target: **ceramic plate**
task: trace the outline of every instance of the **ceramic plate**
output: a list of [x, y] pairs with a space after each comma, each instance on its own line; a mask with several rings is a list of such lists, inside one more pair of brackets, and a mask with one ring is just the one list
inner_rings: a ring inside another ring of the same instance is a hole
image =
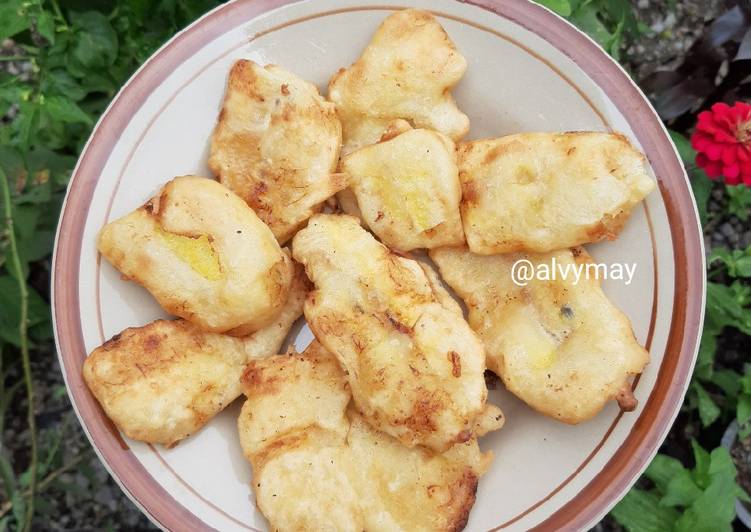
[[[213, 11], [168, 42], [129, 81], [100, 120], [74, 172], [60, 222], [54, 263], [53, 306], [59, 355], [73, 405], [96, 451], [123, 490], [161, 527], [176, 530], [266, 530], [267, 524], [256, 508], [250, 488], [251, 469], [242, 456], [236, 432], [237, 402], [228, 408], [199, 433], [170, 450], [120, 438], [82, 382], [81, 367], [87, 353], [126, 327], [143, 325], [165, 314], [142, 288], [124, 281], [95, 251], [95, 234], [104, 224], [138, 207], [172, 176], [187, 174], [210, 175], [206, 165], [208, 140], [218, 113], [230, 64], [240, 58], [280, 65], [325, 88], [331, 74], [355, 60], [381, 21], [397, 8], [418, 7], [433, 11], [470, 64], [454, 96], [471, 120], [470, 139], [527, 131], [620, 130], [646, 153], [659, 188], [636, 209], [619, 240], [590, 247], [597, 262], [638, 264], [632, 284], [605, 280], [604, 291], [631, 319], [636, 337], [650, 350], [652, 362], [633, 386], [640, 405], [633, 413], [621, 414], [614, 403], [585, 425], [570, 427], [542, 417], [502, 390], [491, 391], [490, 401], [501, 406], [507, 415], [506, 427], [480, 441], [496, 454], [491, 470], [481, 481], [467, 530], [582, 529], [594, 524], [629, 489], [659, 447], [681, 405], [695, 359], [704, 303], [704, 251], [694, 203], [683, 168], [666, 132], [650, 105], [624, 72], [586, 36], [550, 12], [524, 0], [379, 0], [373, 5], [354, 0], [334, 1], [236, 0]], [[307, 328], [300, 328], [292, 340], [301, 349], [313, 338]]]

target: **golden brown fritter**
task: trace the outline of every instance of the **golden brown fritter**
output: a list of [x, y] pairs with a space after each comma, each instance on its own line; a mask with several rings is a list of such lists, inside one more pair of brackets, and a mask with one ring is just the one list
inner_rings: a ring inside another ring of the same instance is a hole
[[128, 278], [144, 286], [167, 312], [183, 318], [205, 330], [243, 336], [265, 327], [276, 318], [287, 298], [293, 270], [290, 258], [283, 252], [270, 230], [242, 200], [228, 189], [213, 180], [190, 176], [176, 177], [164, 186], [158, 195], [136, 211], [105, 226], [99, 234], [98, 247], [103, 256]]
[[568, 133], [527, 133], [460, 144], [458, 148], [459, 174], [463, 189], [462, 216], [468, 246], [474, 253], [489, 254], [523, 251], [546, 252], [605, 239], [615, 239], [634, 207], [655, 188], [655, 183], [647, 173], [644, 156], [622, 135], [596, 132], [572, 132]]
[[[363, 147], [380, 142], [385, 142], [408, 130], [412, 129], [408, 121], [400, 119], [385, 122], [378, 119], [364, 119], [356, 124], [356, 131], [350, 131], [350, 142], [342, 148], [341, 158]], [[359, 218], [362, 225], [367, 228], [367, 223], [363, 220], [354, 191], [349, 187], [336, 194], [337, 203], [342, 212]], [[340, 158], [340, 170], [342, 160]]]
[[389, 140], [406, 131], [412, 129], [411, 124], [406, 120], [398, 118], [396, 119], [387, 118], [383, 119], [364, 116], [358, 116], [358, 119], [348, 122], [348, 138], [346, 143], [341, 150], [340, 157], [345, 157], [353, 152], [370, 145]]
[[351, 397], [345, 376], [336, 359], [315, 341], [302, 355], [292, 354], [250, 362], [243, 379], [247, 400], [242, 409], [238, 425], [242, 448], [253, 467], [253, 488], [258, 506], [274, 530], [296, 531], [311, 530], [367, 530], [429, 531], [462, 530], [474, 501], [478, 479], [487, 469], [492, 458], [490, 453], [481, 453], [475, 439], [456, 445], [443, 454], [422, 448], [407, 448], [393, 438], [372, 428], [349, 404]]
[[459, 208], [461, 197], [454, 143], [450, 139], [439, 133], [424, 129], [411, 129], [389, 140], [365, 147], [345, 157], [341, 163], [341, 169], [347, 174], [364, 222], [387, 246], [404, 251], [465, 243]]
[[478, 436], [476, 424], [479, 417], [501, 415], [497, 408], [486, 404], [487, 391], [484, 383], [485, 353], [481, 343], [455, 308], [445, 306], [418, 262], [394, 254], [360, 226], [354, 217], [322, 214], [311, 218], [307, 227], [299, 232], [293, 240], [293, 254], [304, 266], [316, 289], [308, 297], [304, 310], [307, 321], [318, 340], [333, 353], [346, 370], [356, 406], [373, 426], [397, 438], [407, 446], [424, 445], [438, 451], [444, 451], [453, 444]]
[[[641, 372], [649, 360], [649, 354], [636, 341], [628, 318], [607, 299], [593, 270], [586, 276], [586, 264], [593, 264], [585, 249], [564, 250], [543, 254], [515, 254], [484, 256], [471, 253], [465, 248], [441, 248], [430, 252], [444, 279], [465, 302], [469, 310], [469, 323], [486, 344], [488, 368], [500, 376], [509, 390], [541, 413], [570, 424], [582, 422], [596, 415], [609, 400], [616, 399], [623, 410], [632, 410], [637, 406], [628, 377]], [[534, 269], [543, 263], [559, 270], [556, 280], [531, 279], [526, 286], [516, 285], [512, 275], [513, 263], [521, 259], [529, 260]], [[578, 284], [572, 269], [578, 267], [583, 268]], [[564, 280], [561, 270], [571, 272]]]
[[340, 123], [333, 105], [322, 98], [314, 85], [274, 65], [262, 67], [251, 61], [238, 60], [230, 72], [223, 106], [212, 137], [209, 167], [218, 176], [220, 181], [241, 196], [269, 226], [281, 244], [290, 238], [301, 224], [321, 207], [322, 202], [347, 185], [343, 177], [334, 173], [342, 140]]
[[412, 9], [405, 9], [394, 13], [385, 19], [358, 60], [348, 68], [339, 70], [329, 82], [329, 99], [335, 103], [342, 122], [344, 142], [343, 153], [349, 153], [355, 149], [375, 142], [395, 119], [405, 119], [417, 127], [433, 129], [457, 141], [469, 131], [469, 119], [456, 106], [450, 91], [460, 80], [466, 69], [466, 62], [435, 17], [428, 12]]
[[241, 394], [240, 378], [248, 361], [277, 354], [291, 326], [300, 316], [309, 285], [303, 270], [299, 266], [287, 300], [276, 321], [245, 339], [220, 334], [204, 332], [184, 320], [158, 320], [143, 327], [127, 329], [92, 352], [83, 364], [83, 375], [86, 383], [109, 417], [129, 438], [170, 446], [196, 432], [220, 411]]

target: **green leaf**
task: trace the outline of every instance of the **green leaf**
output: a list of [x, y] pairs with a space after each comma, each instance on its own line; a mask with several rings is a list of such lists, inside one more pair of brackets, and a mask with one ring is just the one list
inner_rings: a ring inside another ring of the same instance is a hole
[[63, 155], [43, 147], [39, 147], [27, 153], [26, 157], [28, 172], [32, 177], [32, 181], [38, 183], [46, 177], [60, 190], [64, 190], [67, 185], [71, 172], [76, 162], [76, 158], [69, 155]]
[[3, 117], [14, 103], [15, 104], [23, 99], [23, 95], [30, 90], [28, 86], [16, 78], [0, 82], [0, 113]]
[[18, 250], [21, 260], [28, 263], [40, 260], [50, 255], [54, 241], [55, 233], [50, 230], [40, 230], [35, 233], [34, 237], [24, 240], [18, 241]]
[[27, 176], [27, 172], [22, 155], [17, 149], [6, 146], [0, 146], [0, 167], [5, 172], [11, 187], [18, 189], [19, 182], [25, 182]]
[[43, 11], [37, 16], [35, 27], [37, 32], [49, 42], [49, 43], [54, 44], [55, 40], [55, 24], [54, 17], [49, 11]]
[[694, 169], [689, 170], [688, 174], [691, 186], [697, 206], [701, 225], [705, 226], [708, 220], [708, 204], [711, 193], [714, 184], [702, 169]]
[[680, 133], [669, 129], [668, 131], [671, 139], [675, 146], [683, 163], [687, 166], [694, 163], [695, 156], [695, 152], [691, 146], [689, 139]]
[[657, 495], [634, 487], [626, 495], [612, 510], [612, 515], [620, 525], [630, 532], [669, 532], [679, 517], [679, 513], [673, 508], [661, 505]]
[[746, 334], [751, 334], [751, 309], [745, 307], [751, 302], [751, 287], [742, 285], [738, 280], [729, 285], [711, 282], [707, 284], [707, 319], [711, 327], [721, 328], [725, 326], [734, 326]]
[[686, 470], [679, 460], [664, 454], [657, 454], [644, 473], [655, 485], [660, 492], [666, 492], [671, 479], [681, 472]]
[[745, 250], [747, 255], [738, 259], [735, 263], [735, 269], [737, 276], [744, 277], [751, 277], [751, 256], [748, 256], [749, 250]]
[[13, 36], [21, 32], [30, 28], [31, 24], [31, 20], [22, 2], [17, 0], [5, 0], [0, 2], [0, 41]]
[[744, 186], [740, 185], [736, 186], [727, 185], [725, 189], [729, 200], [728, 205], [728, 210], [731, 214], [736, 216], [742, 221], [747, 221], [751, 213], [751, 187]]
[[606, 49], [608, 52], [614, 59], [619, 60], [620, 56], [620, 50], [622, 46], [623, 31], [625, 23], [625, 20], [621, 19], [615, 29], [612, 36], [609, 40], [607, 44]]
[[726, 266], [733, 263], [733, 257], [731, 252], [727, 248], [721, 247], [723, 248], [718, 248], [712, 249], [707, 259], [707, 267], [711, 266], [714, 262], [721, 262]]
[[714, 359], [717, 347], [717, 336], [722, 328], [715, 330], [707, 319], [704, 326], [698, 353], [695, 374], [699, 379], [710, 380], [712, 376], [713, 372]]
[[53, 95], [64, 95], [76, 102], [80, 101], [85, 97], [87, 93], [75, 79], [64, 68], [56, 68], [45, 73], [42, 82], [41, 87], [44, 94]]
[[698, 400], [698, 406], [699, 414], [703, 427], [707, 427], [716, 421], [720, 415], [721, 411], [714, 401], [698, 381], [694, 381], [692, 385], [696, 389]]
[[115, 62], [118, 54], [118, 38], [107, 17], [101, 13], [93, 11], [70, 14], [75, 33], [74, 41], [68, 52], [69, 65], [78, 77], [85, 77], [87, 72], [110, 66]]
[[707, 206], [711, 193], [713, 183], [702, 169], [696, 167], [695, 162], [696, 153], [691, 146], [689, 139], [683, 135], [673, 130], [669, 130], [669, 134], [687, 171], [696, 202], [702, 227], [706, 224], [708, 216]]
[[591, 37], [602, 47], [607, 50], [608, 46], [613, 38], [613, 34], [607, 29], [598, 17], [598, 11], [596, 6], [590, 3], [585, 3], [580, 6], [571, 16], [570, 20]]
[[[17, 346], [20, 345], [19, 329], [20, 293], [16, 280], [9, 276], [0, 276], [0, 339]], [[49, 306], [42, 298], [36, 290], [28, 286], [29, 296], [28, 319], [29, 326], [43, 326], [48, 327], [51, 322], [50, 310]]]
[[19, 239], [32, 239], [34, 235], [40, 213], [38, 209], [34, 207], [17, 205], [13, 207], [12, 212], [15, 229]]
[[44, 109], [52, 120], [64, 123], [83, 123], [89, 125], [93, 125], [93, 121], [90, 116], [86, 113], [71, 99], [63, 96], [51, 96], [44, 101]]
[[692, 471], [694, 480], [698, 487], [704, 489], [710, 484], [710, 469], [711, 461], [710, 454], [705, 450], [694, 440], [691, 441], [695, 461], [695, 465]]
[[38, 130], [40, 118], [40, 110], [37, 102], [27, 101], [22, 101], [19, 105], [19, 112], [14, 122], [14, 126], [17, 131], [17, 143], [23, 151], [27, 151], [31, 146]]
[[743, 393], [751, 394], [751, 364], [746, 364], [744, 368], [744, 372], [743, 376], [739, 379], [739, 384]]
[[11, 498], [12, 506], [12, 513], [17, 523], [17, 530], [26, 530], [26, 501], [20, 491], [16, 491]]
[[676, 472], [675, 476], [670, 479], [660, 504], [664, 506], [673, 506], [671, 507], [681, 506], [685, 507], [690, 505], [702, 495], [702, 491], [695, 484], [689, 471], [682, 468], [680, 471]]
[[747, 249], [743, 250], [739, 249], [735, 249], [731, 251], [726, 248], [717, 248], [712, 250], [707, 260], [708, 266], [718, 262], [723, 264], [727, 269], [729, 275], [734, 278], [741, 277], [751, 277], [751, 245]]
[[738, 487], [735, 481], [736, 469], [727, 450], [721, 447], [713, 450], [710, 456], [710, 464], [708, 469], [709, 483], [704, 491], [683, 514], [676, 523], [675, 530], [679, 532], [701, 532], [728, 531], [732, 530], [731, 524], [735, 516], [735, 503]]
[[569, 17], [572, 12], [571, 6], [568, 0], [536, 0], [539, 4], [544, 6], [558, 14], [564, 17]]
[[12, 497], [16, 490], [17, 489], [15, 475], [12, 467], [9, 461], [2, 455], [0, 455], [0, 478], [2, 478], [4, 487], [4, 493], [8, 498]]
[[741, 384], [740, 380], [741, 378], [737, 372], [727, 369], [719, 369], [714, 371], [710, 381], [720, 388], [726, 396], [732, 398], [737, 396], [740, 390]]
[[733, 461], [728, 451], [722, 447], [718, 447], [711, 452], [710, 457], [709, 475], [712, 476], [722, 475], [732, 479], [735, 481], [737, 471]]

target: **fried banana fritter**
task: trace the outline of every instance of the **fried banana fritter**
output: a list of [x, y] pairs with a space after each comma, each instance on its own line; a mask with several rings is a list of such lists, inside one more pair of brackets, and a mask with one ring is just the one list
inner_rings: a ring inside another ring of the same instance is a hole
[[474, 501], [478, 479], [488, 469], [492, 453], [481, 453], [475, 439], [455, 445], [443, 454], [420, 448], [407, 448], [395, 439], [372, 428], [349, 404], [351, 396], [344, 373], [334, 357], [314, 341], [302, 355], [291, 354], [250, 362], [243, 379], [247, 400], [242, 409], [238, 425], [242, 447], [253, 468], [253, 488], [258, 506], [274, 530], [366, 530], [423, 531], [462, 530]]
[[329, 99], [335, 103], [343, 125], [344, 153], [349, 153], [355, 149], [375, 142], [396, 118], [410, 121], [414, 126], [436, 130], [457, 141], [469, 131], [469, 119], [457, 107], [450, 92], [464, 74], [467, 63], [436, 19], [429, 12], [406, 8], [391, 15], [385, 19], [358, 60], [348, 68], [339, 70], [329, 82]]
[[463, 188], [462, 215], [468, 246], [474, 253], [489, 254], [523, 251], [546, 252], [605, 239], [615, 239], [636, 204], [655, 188], [655, 182], [647, 173], [644, 156], [622, 135], [596, 132], [572, 132], [568, 133], [527, 133], [460, 144], [458, 148], [459, 174]]
[[221, 182], [241, 196], [269, 226], [282, 244], [314, 213], [319, 211], [322, 203], [347, 185], [342, 176], [334, 173], [342, 139], [341, 127], [334, 105], [324, 100], [314, 85], [274, 65], [262, 67], [251, 61], [239, 59], [230, 70], [224, 102], [211, 142], [209, 166]]
[[512, 267], [517, 260], [526, 259], [536, 268], [541, 264], [556, 264], [566, 272], [593, 263], [583, 247], [542, 254], [516, 254], [483, 256], [471, 253], [465, 248], [443, 248], [430, 251], [444, 279], [465, 302], [469, 310], [469, 323], [486, 344], [488, 368], [500, 376], [508, 389], [539, 412], [569, 424], [582, 422], [595, 416], [609, 400], [616, 399], [623, 410], [632, 410], [637, 406], [629, 380], [630, 376], [640, 373], [649, 361], [649, 354], [636, 341], [628, 318], [607, 299], [595, 274], [582, 275], [577, 284], [573, 275], [548, 281], [533, 279], [525, 286], [516, 285], [512, 276]]
[[287, 298], [293, 270], [290, 258], [282, 250], [270, 230], [242, 200], [228, 189], [213, 180], [191, 176], [177, 177], [164, 186], [158, 195], [136, 211], [105, 226], [99, 234], [98, 248], [102, 255], [128, 278], [144, 286], [167, 312], [183, 318], [208, 331], [244, 336], [266, 326], [275, 319]]
[[[442, 304], [443, 295], [436, 293], [429, 279], [418, 262], [394, 254], [359, 225], [356, 219], [350, 216], [321, 214], [311, 218], [307, 227], [299, 232], [293, 240], [293, 254], [304, 266], [316, 289], [309, 295], [304, 308], [306, 318], [317, 339], [334, 354], [346, 370], [356, 406], [373, 426], [397, 438], [407, 446], [424, 445], [438, 451], [480, 435], [477, 424], [484, 418], [492, 420], [498, 408], [486, 404], [487, 391], [484, 380], [485, 354], [482, 344], [455, 308]], [[494, 424], [482, 422], [482, 426], [492, 430]]]
[[414, 249], [463, 244], [464, 237], [459, 208], [461, 197], [454, 143], [442, 134], [424, 129], [411, 129], [389, 140], [365, 147], [344, 158], [341, 163], [341, 168], [348, 176], [357, 199], [362, 218], [370, 229], [389, 247], [405, 251]]
[[355, 151], [370, 145], [389, 140], [406, 131], [412, 129], [411, 123], [403, 119], [377, 118], [361, 116], [359, 120], [349, 122], [349, 139], [342, 148], [340, 156], [344, 157]]
[[278, 352], [293, 323], [300, 317], [309, 285], [302, 268], [298, 268], [287, 301], [275, 321], [245, 339], [205, 332], [185, 320], [158, 320], [143, 327], [127, 329], [92, 352], [83, 365], [83, 378], [111, 420], [131, 439], [170, 446], [196, 432], [226, 406], [241, 394], [240, 378], [248, 361], [273, 355]]
[[[342, 148], [341, 154], [342, 158], [352, 152], [375, 143], [387, 141], [406, 131], [412, 129], [408, 121], [398, 119], [394, 121], [364, 118], [356, 125], [357, 130], [351, 134], [351, 141]], [[362, 225], [367, 227], [367, 223], [363, 220], [354, 190], [350, 187], [337, 193], [336, 197], [339, 208], [345, 213], [359, 218]]]

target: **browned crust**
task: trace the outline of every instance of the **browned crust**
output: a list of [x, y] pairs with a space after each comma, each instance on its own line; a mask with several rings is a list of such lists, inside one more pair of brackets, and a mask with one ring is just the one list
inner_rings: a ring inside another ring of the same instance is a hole
[[452, 375], [456, 378], [460, 378], [462, 373], [461, 364], [461, 360], [459, 354], [455, 351], [449, 351], [448, 355], [447, 353], [448, 358], [452, 365]]
[[630, 412], [635, 410], [638, 404], [638, 401], [634, 395], [630, 385], [627, 382], [622, 389], [618, 392], [615, 398], [620, 407], [622, 411], [626, 412]]
[[471, 469], [467, 469], [459, 482], [451, 486], [451, 498], [446, 506], [455, 506], [455, 511], [452, 519], [447, 522], [446, 529], [453, 532], [458, 532], [464, 529], [468, 522], [470, 513], [475, 502], [479, 478]]

